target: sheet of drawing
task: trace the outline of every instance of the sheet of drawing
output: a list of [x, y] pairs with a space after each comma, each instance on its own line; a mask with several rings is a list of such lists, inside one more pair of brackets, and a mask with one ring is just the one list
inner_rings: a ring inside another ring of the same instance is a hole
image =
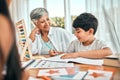
[[77, 79], [81, 80], [87, 75], [87, 71], [80, 71], [72, 78], [74, 79], [78, 80]]
[[68, 74], [65, 68], [62, 68], [58, 69], [49, 69], [39, 70], [38, 75], [39, 76], [49, 76], [62, 75], [67, 75]]
[[88, 73], [85, 78], [87, 80], [111, 80], [112, 74], [113, 72], [108, 71], [96, 70], [88, 70]]

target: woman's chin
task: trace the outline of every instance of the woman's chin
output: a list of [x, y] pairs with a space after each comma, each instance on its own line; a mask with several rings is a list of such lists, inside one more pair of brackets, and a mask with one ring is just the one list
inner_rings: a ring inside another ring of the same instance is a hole
[[46, 31], [49, 31], [51, 29], [47, 27], [43, 29]]
[[85, 42], [83, 40], [79, 39], [78, 38], [79, 42]]

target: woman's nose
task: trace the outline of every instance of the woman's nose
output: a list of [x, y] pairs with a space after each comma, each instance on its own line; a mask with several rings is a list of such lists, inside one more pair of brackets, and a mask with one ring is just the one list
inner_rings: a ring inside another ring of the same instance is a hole
[[49, 25], [49, 21], [44, 22], [47, 24], [45, 25]]

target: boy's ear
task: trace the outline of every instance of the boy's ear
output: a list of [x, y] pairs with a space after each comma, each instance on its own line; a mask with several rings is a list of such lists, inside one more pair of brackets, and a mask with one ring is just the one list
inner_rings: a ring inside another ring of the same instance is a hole
[[90, 28], [89, 31], [90, 34], [93, 34], [94, 33], [94, 29], [92, 28]]

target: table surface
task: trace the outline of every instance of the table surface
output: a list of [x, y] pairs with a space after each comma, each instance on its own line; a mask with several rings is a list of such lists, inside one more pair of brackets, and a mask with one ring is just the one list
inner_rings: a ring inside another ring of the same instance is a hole
[[[87, 71], [88, 69], [95, 70], [99, 70], [108, 71], [112, 71], [113, 72], [112, 79], [113, 80], [120, 80], [120, 76], [119, 78], [120, 74], [120, 67], [104, 66], [105, 65], [100, 66], [94, 65], [90, 65], [82, 64], [74, 63], [75, 67], [78, 67], [80, 71]], [[38, 71], [41, 69], [29, 69], [28, 71], [31, 77], [37, 77]], [[47, 55], [44, 57], [49, 57]], [[37, 78], [40, 80], [43, 80], [39, 78]]]

